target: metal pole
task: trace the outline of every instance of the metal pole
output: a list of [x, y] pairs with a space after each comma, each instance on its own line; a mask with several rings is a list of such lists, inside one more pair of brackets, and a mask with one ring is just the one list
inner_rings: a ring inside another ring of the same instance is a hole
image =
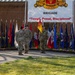
[[26, 23], [26, 12], [27, 0], [25, 0], [25, 6], [24, 17], [24, 27]]
[[75, 0], [73, 2], [73, 23], [74, 33], [75, 35]]
[[[74, 47], [75, 45], [75, 0], [73, 2], [73, 24], [74, 36]], [[75, 50], [75, 46], [74, 49], [72, 50]]]

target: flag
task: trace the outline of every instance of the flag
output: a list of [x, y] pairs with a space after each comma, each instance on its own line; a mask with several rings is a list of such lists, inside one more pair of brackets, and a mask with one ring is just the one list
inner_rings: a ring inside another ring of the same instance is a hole
[[67, 49], [69, 46], [69, 38], [67, 28], [67, 24], [66, 27], [64, 35], [64, 47]]
[[64, 39], [62, 26], [60, 28], [60, 47], [63, 48], [64, 48]]
[[1, 41], [1, 48], [3, 48], [5, 43], [4, 40], [3, 36], [2, 34]]
[[57, 49], [57, 40], [56, 29], [56, 25], [54, 25], [54, 48]]
[[5, 39], [5, 46], [8, 47], [8, 26], [6, 24], [6, 29], [5, 36], [6, 34]]
[[[16, 21], [15, 33], [18, 32], [18, 25]], [[16, 48], [18, 48], [18, 43], [16, 41], [16, 35], [15, 37], [15, 42], [14, 43]]]
[[29, 48], [32, 48], [33, 43], [33, 39], [30, 41]]
[[9, 37], [8, 42], [11, 46], [12, 42], [12, 23], [10, 23], [8, 31], [8, 39]]
[[70, 46], [73, 50], [74, 48], [74, 34], [73, 25], [71, 25], [71, 29], [70, 36]]
[[21, 27], [22, 27], [23, 30], [24, 27], [24, 22]]
[[48, 33], [48, 37], [47, 44], [48, 48], [51, 48], [51, 30], [49, 26]]
[[39, 43], [38, 36], [37, 32], [34, 32], [34, 45], [37, 50]]
[[0, 49], [1, 47], [1, 21], [0, 23]]
[[3, 28], [3, 24], [1, 20], [0, 27], [1, 30], [0, 31], [1, 39], [0, 44], [1, 46], [0, 47], [2, 47], [3, 48], [5, 43], [4, 42], [4, 35]]
[[75, 34], [74, 36], [74, 51], [75, 49]]
[[40, 32], [42, 33], [43, 29], [42, 27], [42, 23], [41, 20], [39, 20], [38, 25], [38, 27], [37, 27]]
[[51, 30], [51, 48], [54, 48], [54, 32], [55, 31]]
[[42, 26], [44, 26], [44, 20], [42, 18]]
[[11, 46], [14, 47], [14, 39], [15, 33], [14, 24], [12, 27], [12, 42]]

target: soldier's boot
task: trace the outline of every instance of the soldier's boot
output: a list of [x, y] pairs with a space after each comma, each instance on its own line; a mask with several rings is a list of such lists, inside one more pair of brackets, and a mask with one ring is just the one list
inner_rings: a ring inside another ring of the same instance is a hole
[[19, 52], [18, 55], [23, 55], [22, 52]]
[[25, 50], [25, 54], [29, 53], [28, 52], [28, 50]]
[[45, 53], [45, 51], [43, 50], [41, 50], [41, 53]]
[[41, 45], [40, 47], [40, 51], [41, 53], [45, 53], [45, 51], [43, 47]]

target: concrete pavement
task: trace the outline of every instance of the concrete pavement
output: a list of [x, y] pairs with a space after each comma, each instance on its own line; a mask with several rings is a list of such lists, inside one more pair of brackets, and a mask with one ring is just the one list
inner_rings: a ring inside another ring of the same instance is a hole
[[75, 58], [75, 54], [70, 53], [72, 54], [69, 53], [57, 52], [50, 51], [46, 51], [46, 53], [44, 54], [39, 52], [41, 51], [37, 50], [30, 50], [28, 54], [20, 55], [18, 55], [18, 51], [16, 50], [6, 50], [4, 51], [0, 51], [0, 63], [4, 63], [10, 61], [12, 61], [23, 58], [26, 58], [30, 56], [35, 57], [57, 57], [55, 56], [64, 57], [69, 57], [74, 56]]

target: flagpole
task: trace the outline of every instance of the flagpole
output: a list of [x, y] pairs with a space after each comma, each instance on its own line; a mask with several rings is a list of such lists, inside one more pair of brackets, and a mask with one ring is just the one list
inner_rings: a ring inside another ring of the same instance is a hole
[[[74, 11], [75, 7], [75, 0], [73, 2], [73, 29], [75, 29], [75, 10]], [[74, 36], [75, 34], [75, 30], [74, 31]]]
[[44, 26], [44, 20], [42, 18], [42, 26]]
[[25, 0], [25, 6], [24, 17], [24, 26], [25, 28], [26, 20], [26, 11], [27, 13], [26, 8], [27, 4], [27, 0]]

